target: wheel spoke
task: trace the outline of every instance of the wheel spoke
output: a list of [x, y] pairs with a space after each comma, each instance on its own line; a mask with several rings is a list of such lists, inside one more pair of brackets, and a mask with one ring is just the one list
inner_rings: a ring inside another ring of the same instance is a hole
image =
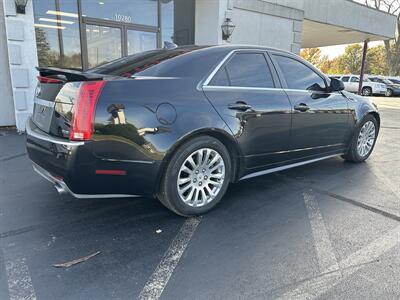
[[208, 148], [202, 148], [191, 153], [182, 164], [178, 174], [177, 183], [177, 187], [178, 193], [182, 201], [189, 206], [194, 207], [201, 207], [213, 201], [220, 191], [223, 185], [225, 176], [225, 165], [221, 155], [216, 150]]

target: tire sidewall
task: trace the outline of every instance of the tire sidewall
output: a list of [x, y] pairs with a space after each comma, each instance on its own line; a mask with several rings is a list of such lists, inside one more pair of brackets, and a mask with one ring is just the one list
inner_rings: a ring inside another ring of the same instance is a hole
[[[211, 137], [207, 137], [198, 137], [183, 145], [177, 150], [171, 159], [166, 171], [164, 181], [164, 188], [168, 202], [176, 212], [182, 215], [197, 215], [202, 214], [210, 210], [218, 204], [224, 195], [228, 187], [230, 181], [232, 168], [231, 159], [228, 151], [224, 145], [216, 139]], [[223, 184], [218, 194], [211, 202], [204, 206], [200, 207], [192, 207], [184, 203], [179, 195], [177, 187], [177, 180], [181, 166], [189, 155], [202, 148], [209, 148], [218, 152], [224, 161], [225, 167], [225, 176]]]
[[[365, 96], [371, 96], [372, 94], [372, 89], [369, 87], [364, 87], [362, 90], [362, 95]], [[365, 92], [368, 91], [367, 93]]]
[[[353, 156], [358, 162], [365, 161], [371, 155], [373, 151], [378, 137], [379, 129], [378, 123], [376, 119], [371, 115], [366, 115], [358, 125], [355, 132], [352, 144], [352, 148], [351, 151], [353, 152]], [[370, 121], [374, 123], [375, 129], [375, 137], [374, 142], [370, 151], [366, 156], [362, 157], [359, 154], [357, 148], [357, 144], [359, 135], [361, 130], [365, 123], [369, 122], [367, 121]]]

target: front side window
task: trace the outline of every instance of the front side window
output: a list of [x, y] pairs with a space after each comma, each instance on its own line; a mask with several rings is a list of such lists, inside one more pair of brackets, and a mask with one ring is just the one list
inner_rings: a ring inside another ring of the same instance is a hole
[[359, 79], [356, 77], [352, 77], [350, 81], [351, 82], [359, 82]]
[[294, 59], [287, 57], [279, 55], [273, 55], [276, 61], [284, 76], [289, 89], [307, 90], [316, 91], [326, 91], [326, 86], [325, 81], [315, 72], [311, 69], [302, 63]]
[[224, 86], [245, 87], [274, 88], [274, 84], [271, 72], [266, 61], [264, 54], [260, 53], [240, 53], [242, 54], [237, 54], [229, 61], [225, 67], [220, 69], [214, 77], [210, 85]]
[[341, 81], [346, 82], [348, 82], [350, 78], [349, 76], [345, 76], [343, 77], [342, 77]]

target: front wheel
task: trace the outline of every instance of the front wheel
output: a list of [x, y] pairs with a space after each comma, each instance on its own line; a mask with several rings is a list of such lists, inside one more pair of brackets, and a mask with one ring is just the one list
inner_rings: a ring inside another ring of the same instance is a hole
[[371, 96], [372, 94], [372, 89], [369, 87], [365, 87], [363, 88], [362, 89], [362, 96]]
[[345, 160], [355, 162], [363, 162], [369, 157], [372, 152], [375, 145], [379, 130], [377, 121], [375, 117], [371, 115], [367, 115], [360, 123], [355, 130], [354, 135], [352, 139], [351, 144], [348, 151], [343, 157]]
[[393, 95], [393, 90], [391, 89], [387, 89], [386, 93], [385, 94], [386, 97], [392, 97]]
[[218, 140], [212, 137], [206, 136], [201, 136], [188, 141], [179, 148], [172, 157], [167, 167], [163, 177], [158, 198], [167, 208], [180, 215], [185, 216], [200, 215], [212, 209], [222, 198], [228, 187], [231, 176], [231, 161], [229, 153], [224, 145]]

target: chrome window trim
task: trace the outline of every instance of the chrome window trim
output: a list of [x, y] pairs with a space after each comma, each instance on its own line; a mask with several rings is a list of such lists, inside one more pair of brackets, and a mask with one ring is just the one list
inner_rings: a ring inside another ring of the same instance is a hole
[[279, 90], [284, 91], [284, 89], [280, 88], [271, 88], [247, 87], [229, 86], [203, 86], [203, 89], [206, 90], [239, 90], [258, 91], [274, 91]]
[[236, 49], [229, 52], [220, 62], [207, 77], [203, 82], [201, 85], [202, 87], [209, 86], [209, 84], [213, 78], [220, 69], [229, 58], [237, 52], [257, 52], [265, 54], [267, 53], [267, 50], [265, 49], [258, 49], [245, 48], [241, 49]]
[[238, 180], [242, 180], [251, 178], [263, 175], [281, 171], [299, 166], [300, 166], [315, 162], [331, 158], [341, 155], [345, 154], [343, 153], [337, 153], [339, 154], [335, 154], [322, 157], [305, 161], [300, 162], [282, 166], [265, 170], [252, 173], [248, 174]]
[[292, 92], [311, 93], [309, 94], [315, 93], [332, 94], [332, 92], [317, 91], [307, 90], [294, 89], [278, 88], [270, 88], [252, 87], [248, 87], [228, 86], [214, 86], [206, 85], [208, 86], [203, 86], [203, 90], [207, 91], [220, 90], [227, 90], [256, 91], [279, 91]]
[[[326, 93], [328, 92], [296, 89], [292, 89], [277, 87], [273, 88], [251, 87], [224, 86], [215, 86], [209, 85], [212, 80], [216, 74], [221, 68], [229, 58], [238, 52], [245, 52], [249, 51], [254, 52], [258, 52], [267, 54], [267, 50], [259, 49], [251, 49], [245, 48], [243, 49], [236, 49], [229, 52], [220, 62], [199, 86], [204, 90], [221, 90], [226, 89], [233, 90], [264, 91], [277, 91], [300, 92], [315, 93], [317, 92]], [[319, 77], [318, 73], [317, 74]]]

